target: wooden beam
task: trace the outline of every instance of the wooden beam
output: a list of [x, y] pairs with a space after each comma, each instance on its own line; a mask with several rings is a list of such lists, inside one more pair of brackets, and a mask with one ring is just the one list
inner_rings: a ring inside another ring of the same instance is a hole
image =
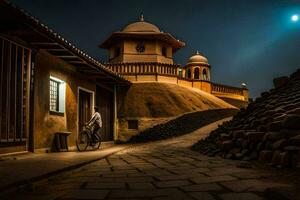
[[87, 73], [88, 73], [92, 75], [95, 74], [99, 74], [103, 75], [104, 74], [100, 72], [87, 69], [88, 70], [81, 70], [78, 72]]
[[74, 64], [84, 64], [89, 65], [85, 62], [81, 61], [69, 61], [69, 63]]
[[48, 46], [51, 45], [49, 46], [57, 45], [55, 46], [60, 46], [58, 43], [54, 42], [31, 42], [31, 44], [36, 45], [40, 45], [44, 46], [44, 45]]
[[60, 58], [64, 58], [69, 59], [69, 58], [74, 59], [72, 58], [81, 59], [77, 56], [71, 55], [55, 55]]
[[48, 51], [59, 52], [69, 52], [65, 49], [63, 49], [59, 48], [61, 49], [55, 48], [45, 48], [44, 50]]

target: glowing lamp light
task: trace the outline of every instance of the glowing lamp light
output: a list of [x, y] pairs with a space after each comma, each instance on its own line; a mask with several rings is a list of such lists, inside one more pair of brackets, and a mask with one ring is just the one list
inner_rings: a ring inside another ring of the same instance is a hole
[[293, 22], [297, 22], [299, 20], [299, 16], [297, 15], [293, 15], [291, 18], [291, 19]]

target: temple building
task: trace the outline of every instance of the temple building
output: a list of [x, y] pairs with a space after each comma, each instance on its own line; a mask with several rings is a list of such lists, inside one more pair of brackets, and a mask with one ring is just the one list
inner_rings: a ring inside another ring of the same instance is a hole
[[[189, 58], [184, 66], [174, 63], [174, 57], [177, 51], [186, 46], [185, 42], [181, 41], [177, 39], [169, 33], [163, 32], [155, 25], [146, 21], [141, 14], [139, 21], [131, 23], [126, 26], [120, 31], [112, 33], [99, 47], [106, 49], [108, 53], [108, 60], [104, 65], [109, 69], [132, 83], [131, 87], [127, 93], [119, 93], [118, 104], [118, 140], [123, 141], [127, 141], [130, 137], [165, 121], [189, 112], [201, 111], [209, 109], [236, 108], [245, 107], [248, 103], [248, 89], [245, 87], [236, 87], [223, 85], [212, 82], [211, 66], [206, 58], [197, 51]], [[168, 112], [171, 110], [175, 112]]]
[[191, 56], [184, 67], [174, 63], [173, 59], [177, 51], [186, 45], [184, 42], [177, 39], [169, 33], [163, 32], [155, 25], [145, 21], [142, 14], [140, 20], [124, 27], [121, 31], [112, 33], [100, 46], [100, 47], [108, 50], [108, 62], [103, 64], [114, 72], [119, 74], [126, 79], [133, 83], [140, 82], [162, 82], [178, 84], [180, 86], [196, 88], [214, 95], [238, 107], [244, 106], [248, 101], [248, 89], [245, 87], [238, 87], [228, 86], [221, 84], [217, 84], [211, 81], [211, 66], [206, 58], [197, 51], [195, 55]]

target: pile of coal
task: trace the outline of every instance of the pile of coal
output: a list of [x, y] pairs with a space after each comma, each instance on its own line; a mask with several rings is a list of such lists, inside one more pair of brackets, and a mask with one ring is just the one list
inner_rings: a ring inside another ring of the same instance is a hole
[[247, 109], [242, 109], [232, 120], [221, 125], [206, 138], [195, 144], [191, 149], [199, 151], [209, 156], [213, 156], [218, 155], [228, 159], [247, 160], [258, 160], [261, 162], [281, 167], [291, 167], [299, 165], [300, 155], [300, 69], [299, 69], [289, 77], [281, 77], [273, 79], [274, 88], [267, 92], [263, 92], [260, 97], [248, 105]]
[[137, 143], [138, 142], [144, 142], [158, 140], [178, 136], [193, 132], [194, 131], [203, 126], [221, 119], [235, 115], [239, 111], [236, 109], [217, 109], [211, 110], [201, 111], [190, 113], [183, 115], [175, 119], [169, 121], [165, 123], [159, 124], [153, 127], [141, 132], [137, 135], [130, 138], [129, 142]]

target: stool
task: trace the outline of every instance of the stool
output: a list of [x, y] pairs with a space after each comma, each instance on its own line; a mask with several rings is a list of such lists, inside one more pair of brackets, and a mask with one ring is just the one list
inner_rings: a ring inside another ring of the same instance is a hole
[[56, 151], [59, 152], [68, 151], [68, 147], [67, 138], [71, 133], [72, 132], [57, 132], [55, 135], [54, 140]]

